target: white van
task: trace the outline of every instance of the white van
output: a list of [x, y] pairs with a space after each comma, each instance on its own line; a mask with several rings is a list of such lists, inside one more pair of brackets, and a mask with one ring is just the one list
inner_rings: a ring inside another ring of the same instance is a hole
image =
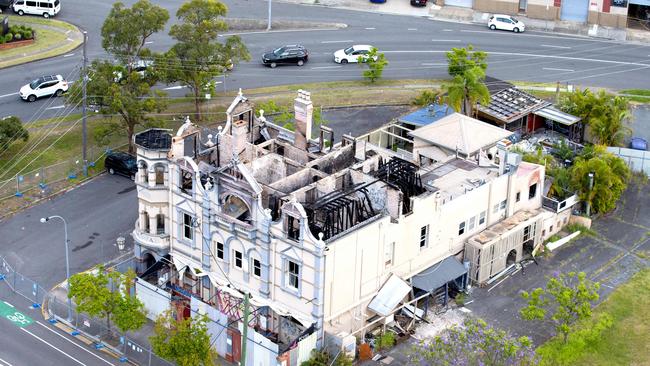
[[46, 18], [53, 16], [59, 13], [60, 9], [60, 0], [16, 0], [12, 7], [13, 11], [21, 16], [27, 14], [41, 15]]

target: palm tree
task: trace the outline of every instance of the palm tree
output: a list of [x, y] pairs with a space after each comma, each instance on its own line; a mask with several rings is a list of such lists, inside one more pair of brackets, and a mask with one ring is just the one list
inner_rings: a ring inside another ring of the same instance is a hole
[[474, 111], [474, 106], [478, 103], [485, 105], [490, 103], [490, 94], [488, 89], [484, 82], [485, 78], [485, 71], [477, 65], [466, 70], [462, 73], [456, 75], [447, 83], [443, 84], [442, 88], [446, 93], [446, 103], [457, 111], [468, 116], [472, 116]]

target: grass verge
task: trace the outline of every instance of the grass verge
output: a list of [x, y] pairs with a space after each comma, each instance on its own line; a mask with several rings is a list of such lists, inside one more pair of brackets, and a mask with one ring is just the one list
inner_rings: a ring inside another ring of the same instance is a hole
[[[556, 337], [538, 348], [538, 352], [542, 357], [542, 365], [551, 365], [601, 366], [610, 365], [647, 365], [650, 358], [650, 314], [647, 310], [650, 306], [650, 269], [645, 269], [632, 277], [629, 282], [619, 287], [602, 303], [594, 311], [594, 317], [586, 322], [580, 323], [574, 326], [567, 344], [562, 344], [562, 339]], [[609, 322], [609, 326], [602, 325]]]
[[35, 29], [36, 33], [36, 40], [33, 44], [3, 51], [0, 55], [0, 68], [4, 68], [56, 56], [67, 53], [76, 48], [82, 43], [82, 36], [74, 37], [68, 40], [70, 32], [80, 33], [79, 29], [72, 25], [61, 21], [25, 16], [21, 17], [9, 15], [10, 24], [26, 25]]

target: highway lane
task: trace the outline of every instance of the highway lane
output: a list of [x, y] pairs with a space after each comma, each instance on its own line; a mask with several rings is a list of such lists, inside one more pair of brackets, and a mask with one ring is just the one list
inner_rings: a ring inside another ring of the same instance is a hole
[[119, 365], [119, 361], [111, 358], [106, 355], [91, 348], [73, 337], [44, 321], [39, 309], [33, 310], [25, 299], [11, 292], [6, 284], [0, 282], [0, 300], [2, 309], [10, 309], [26, 316], [24, 322], [29, 324], [22, 327], [4, 317], [0, 317], [0, 329], [3, 333], [0, 337], [0, 366], [31, 366], [35, 365], [44, 366], [50, 365], [55, 366], [67, 365], [82, 366], [96, 366]]
[[[428, 19], [288, 4], [274, 4], [274, 19], [290, 19], [343, 22], [349, 24], [348, 28], [339, 30], [256, 32], [241, 35], [251, 52], [253, 58], [250, 62], [239, 64], [226, 80], [227, 90], [315, 81], [361, 79], [361, 69], [355, 65], [336, 65], [332, 59], [332, 52], [353, 43], [370, 43], [384, 51], [390, 63], [385, 70], [384, 78], [402, 79], [446, 78], [445, 50], [470, 44], [489, 53], [489, 74], [502, 79], [545, 82], [561, 81], [584, 86], [602, 86], [614, 88], [645, 88], [650, 80], [650, 46], [538, 32], [519, 34], [489, 30], [483, 26], [432, 21]], [[76, 80], [81, 56], [78, 51], [72, 56], [60, 57], [14, 68], [0, 76], [0, 116], [17, 115], [28, 121], [41, 117], [52, 117], [65, 112], [59, 109], [63, 101], [38, 101], [32, 105], [20, 102], [14, 94], [18, 87], [37, 75], [56, 72]], [[260, 64], [261, 53], [276, 46], [289, 43], [303, 43], [311, 52], [310, 61], [301, 68], [292, 66], [269, 69]], [[89, 15], [84, 7], [67, 5], [61, 15], [62, 19], [90, 23], [84, 25], [92, 35], [89, 44], [90, 58], [107, 58], [98, 41], [99, 27], [109, 9], [104, 3]], [[264, 17], [266, 13], [261, 1], [227, 1], [231, 7], [230, 17]], [[157, 34], [150, 45], [154, 50], [164, 50], [172, 44], [171, 39], [165, 34]], [[171, 97], [183, 96], [186, 92], [183, 88], [168, 90]], [[162, 1], [161, 4], [173, 12], [178, 2]]]

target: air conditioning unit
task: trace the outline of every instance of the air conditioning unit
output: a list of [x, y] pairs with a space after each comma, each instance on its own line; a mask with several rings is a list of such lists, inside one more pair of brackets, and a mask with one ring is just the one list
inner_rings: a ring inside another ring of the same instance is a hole
[[340, 351], [344, 354], [350, 357], [354, 358], [356, 354], [356, 337], [346, 332], [342, 332], [335, 335], [333, 340], [337, 347], [337, 351]]

